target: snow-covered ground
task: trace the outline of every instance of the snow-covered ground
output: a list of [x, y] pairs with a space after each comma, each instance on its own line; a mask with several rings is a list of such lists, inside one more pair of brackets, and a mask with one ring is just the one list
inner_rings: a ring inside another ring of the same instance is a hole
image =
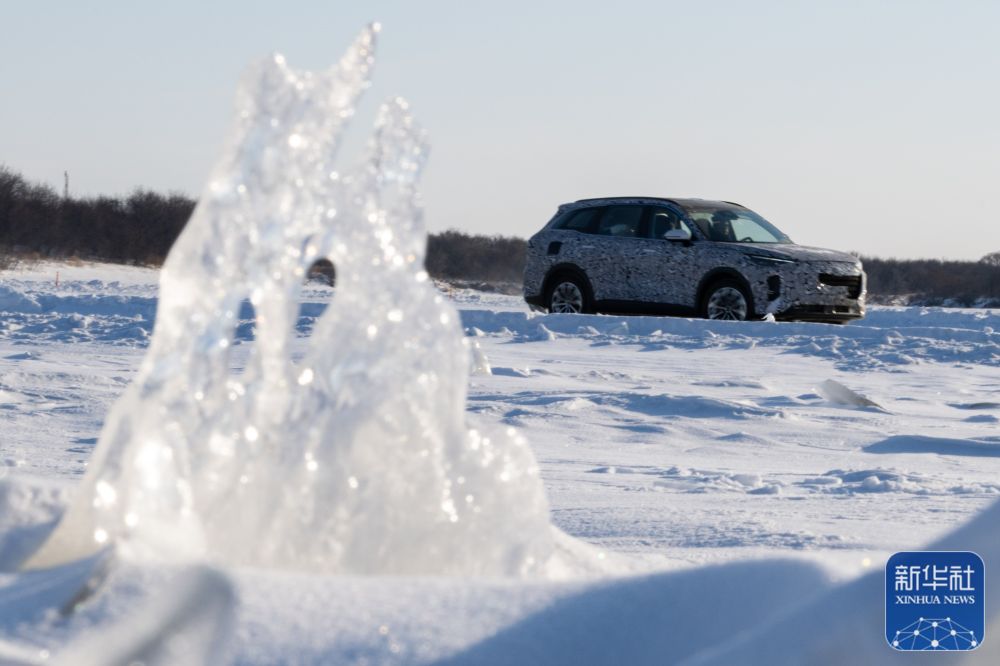
[[[515, 297], [454, 289], [449, 294], [493, 369], [471, 376], [467, 415], [472, 425], [510, 424], [526, 435], [540, 466], [555, 526], [597, 547], [626, 579], [587, 578], [556, 582], [439, 578], [346, 577], [244, 569], [233, 573], [239, 605], [234, 657], [237, 663], [636, 663], [660, 654], [663, 664], [696, 657], [707, 641], [717, 646], [750, 626], [746, 608], [762, 615], [804, 602], [841, 581], [880, 570], [894, 551], [920, 548], [942, 537], [1000, 497], [1000, 311], [875, 307], [865, 320], [845, 326], [798, 323], [742, 323], [644, 317], [537, 315]], [[131, 616], [171, 584], [170, 571], [116, 566], [101, 592], [67, 616], [50, 607], [90, 573], [66, 571], [58, 584], [11, 571], [49, 531], [83, 472], [107, 411], [135, 374], [150, 338], [157, 301], [157, 271], [119, 266], [42, 263], [0, 275], [0, 571], [0, 653], [36, 660], [43, 650], [54, 652], [89, 628]], [[298, 327], [303, 342], [334, 291], [313, 285], [305, 290]], [[248, 308], [237, 331], [236, 364], [254, 341]], [[735, 596], [715, 604], [693, 600], [697, 594], [720, 595], [723, 589]], [[714, 608], [711, 626], [698, 614]], [[880, 619], [879, 605], [861, 611]], [[881, 642], [881, 623], [870, 631]]]

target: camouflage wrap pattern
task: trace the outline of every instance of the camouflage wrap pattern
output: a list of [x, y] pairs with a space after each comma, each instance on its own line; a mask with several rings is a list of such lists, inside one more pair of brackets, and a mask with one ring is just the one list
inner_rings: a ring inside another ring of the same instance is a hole
[[[541, 231], [530, 239], [524, 275], [524, 294], [529, 303], [542, 304], [545, 297], [546, 280], [551, 273], [567, 270], [585, 275], [591, 288], [593, 301], [600, 302], [659, 304], [698, 312], [704, 288], [718, 279], [735, 278], [749, 288], [755, 315], [791, 313], [821, 306], [836, 307], [838, 311], [854, 317], [864, 316], [866, 284], [861, 262], [850, 254], [787, 243], [758, 243], [718, 242], [707, 240], [695, 224], [689, 224], [693, 237], [689, 243], [652, 238], [610, 236], [552, 228], [562, 214], [587, 206], [615, 204], [663, 205], [664, 201], [633, 198], [586, 202], [562, 207], [559, 214]], [[861, 279], [861, 288], [822, 283], [820, 275]], [[780, 279], [780, 294], [775, 298], [769, 287], [775, 275]]]

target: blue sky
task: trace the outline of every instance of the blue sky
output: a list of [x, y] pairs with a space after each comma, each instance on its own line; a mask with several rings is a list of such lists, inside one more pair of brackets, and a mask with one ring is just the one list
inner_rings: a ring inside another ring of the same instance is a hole
[[559, 203], [585, 197], [621, 194], [692, 196], [738, 201], [762, 213], [798, 242], [884, 256], [974, 259], [1000, 248], [1000, 225], [994, 213], [1000, 166], [1000, 3], [991, 0], [840, 2], [452, 2], [120, 2], [83, 3], [38, 1], [4, 3], [0, 52], [0, 163], [59, 188], [68, 169], [74, 194], [124, 193], [137, 186], [197, 195], [223, 141], [238, 75], [252, 59], [280, 50], [297, 67], [322, 68], [335, 61], [362, 25], [373, 19], [383, 24], [375, 81], [352, 128], [363, 138], [379, 100], [403, 94], [431, 135], [432, 155], [424, 186], [428, 227], [529, 236], [549, 218]]

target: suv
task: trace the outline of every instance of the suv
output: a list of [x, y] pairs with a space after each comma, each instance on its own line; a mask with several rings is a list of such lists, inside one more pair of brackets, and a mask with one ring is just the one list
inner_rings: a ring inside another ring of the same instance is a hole
[[529, 240], [524, 277], [524, 298], [530, 305], [556, 313], [585, 313], [596, 312], [695, 315], [712, 319], [743, 320], [772, 315], [776, 318], [842, 323], [865, 316], [866, 277], [860, 261], [850, 254], [798, 245], [757, 213], [735, 203], [694, 199], [671, 199], [648, 197], [616, 197], [584, 200], [562, 205], [544, 228]]

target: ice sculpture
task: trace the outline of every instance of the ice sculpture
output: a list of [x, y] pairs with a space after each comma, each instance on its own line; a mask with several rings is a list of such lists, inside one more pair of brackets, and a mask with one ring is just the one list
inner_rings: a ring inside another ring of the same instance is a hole
[[[466, 428], [464, 414], [469, 356], [456, 311], [434, 290], [422, 268], [425, 239], [415, 186], [428, 152], [423, 133], [410, 118], [406, 101], [395, 99], [380, 108], [368, 163], [353, 172], [339, 172], [334, 160], [343, 130], [370, 75], [377, 26], [364, 30], [336, 67], [319, 73], [291, 69], [280, 55], [252, 67], [239, 88], [234, 130], [201, 200], [163, 267], [157, 321], [149, 350], [136, 379], [110, 412], [86, 476], [62, 522], [28, 564], [37, 567], [68, 561], [114, 543], [125, 556], [144, 561], [202, 559], [218, 562], [355, 573], [526, 575], [544, 567], [554, 548], [543, 489], [531, 451], [513, 429], [483, 435]], [[337, 266], [337, 294], [307, 341], [297, 341], [304, 358], [294, 363], [291, 351], [300, 286], [307, 267], [324, 256]], [[256, 313], [256, 341], [242, 373], [231, 371], [231, 343], [239, 305], [248, 298]]]

